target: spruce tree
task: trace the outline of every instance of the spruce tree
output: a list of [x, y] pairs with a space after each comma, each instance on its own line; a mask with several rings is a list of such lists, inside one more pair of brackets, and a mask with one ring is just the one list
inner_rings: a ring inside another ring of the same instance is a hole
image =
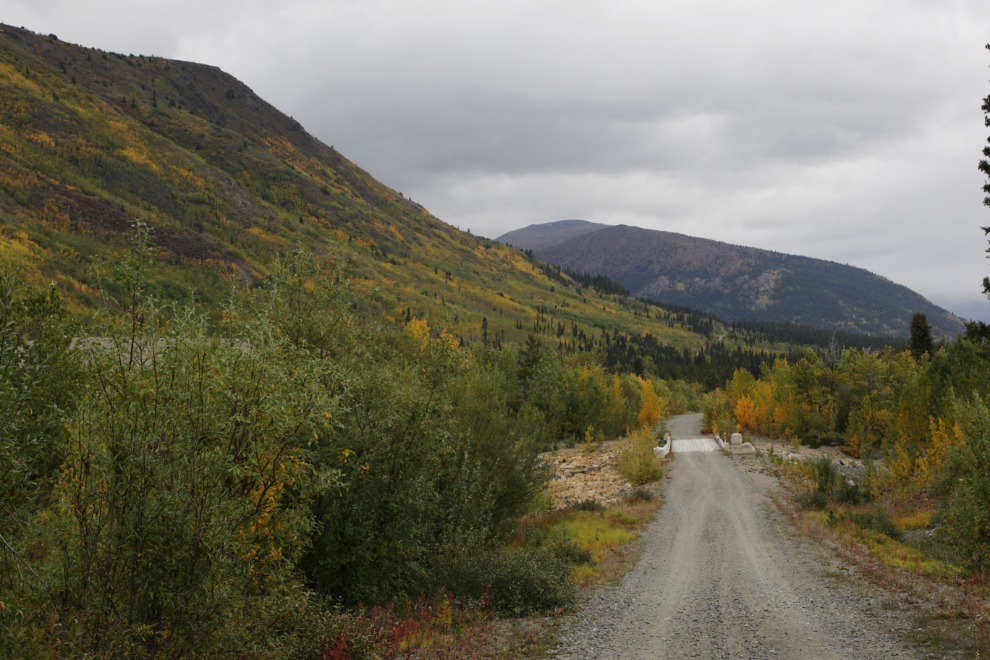
[[[990, 137], [988, 137], [987, 143], [982, 152], [985, 157], [979, 161], [978, 167], [988, 178], [987, 183], [983, 186], [983, 190], [987, 195], [984, 200], [985, 206], [990, 206], [990, 160]], [[990, 94], [983, 101], [982, 109], [985, 115], [985, 126], [990, 128]], [[984, 277], [983, 282], [983, 293], [990, 297], [990, 277]], [[986, 235], [990, 234], [990, 227], [981, 227]], [[986, 48], [990, 51], [990, 44], [986, 44]], [[986, 251], [990, 254], [990, 248]]]
[[934, 352], [934, 341], [930, 325], [925, 314], [921, 312], [917, 312], [912, 316], [911, 327], [911, 334], [910, 345], [912, 354], [916, 360], [920, 360], [926, 353], [930, 354]]

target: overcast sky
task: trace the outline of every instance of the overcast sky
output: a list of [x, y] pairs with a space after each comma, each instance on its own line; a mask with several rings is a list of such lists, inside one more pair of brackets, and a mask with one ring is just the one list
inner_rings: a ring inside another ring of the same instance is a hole
[[526, 225], [570, 218], [659, 229], [857, 265], [906, 285], [958, 315], [990, 321], [990, 303], [980, 294], [980, 281], [990, 270], [980, 225], [990, 225], [990, 209], [982, 206], [982, 176], [975, 166], [990, 129], [984, 127], [980, 100], [990, 93], [990, 4], [987, 0], [723, 1], [361, 0], [201, 1], [139, 2], [132, 0], [4, 0], [0, 20], [82, 45], [217, 64], [382, 181], [409, 196], [449, 223], [492, 238]]

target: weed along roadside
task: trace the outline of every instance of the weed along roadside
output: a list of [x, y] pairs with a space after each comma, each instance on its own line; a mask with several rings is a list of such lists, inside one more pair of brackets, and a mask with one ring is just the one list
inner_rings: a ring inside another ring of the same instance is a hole
[[990, 649], [990, 592], [984, 568], [967, 564], [939, 531], [944, 509], [936, 498], [912, 488], [869, 489], [870, 474], [854, 477], [839, 471], [837, 462], [827, 455], [812, 456], [799, 461], [771, 453], [751, 460], [750, 468], [775, 476], [783, 487], [774, 502], [802, 533], [824, 545], [831, 553], [825, 570], [830, 579], [867, 585], [883, 610], [893, 612], [910, 624], [907, 633], [917, 648], [932, 656], [986, 657]]

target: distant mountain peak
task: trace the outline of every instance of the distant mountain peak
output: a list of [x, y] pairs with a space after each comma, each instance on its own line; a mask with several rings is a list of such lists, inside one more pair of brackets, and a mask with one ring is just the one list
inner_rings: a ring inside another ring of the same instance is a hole
[[518, 248], [531, 250], [552, 245], [611, 226], [578, 219], [568, 219], [542, 224], [534, 224], [527, 227], [509, 232], [495, 239], [502, 243], [511, 245]]
[[567, 269], [605, 276], [629, 288], [635, 296], [698, 309], [728, 320], [747, 319], [798, 323], [806, 326], [893, 336], [907, 336], [911, 317], [915, 311], [923, 311], [937, 333], [953, 336], [963, 328], [959, 319], [912, 290], [863, 269], [814, 258], [786, 254], [669, 232], [622, 225], [613, 226], [577, 221], [564, 221], [532, 226], [503, 235], [497, 240], [533, 251], [536, 258]]

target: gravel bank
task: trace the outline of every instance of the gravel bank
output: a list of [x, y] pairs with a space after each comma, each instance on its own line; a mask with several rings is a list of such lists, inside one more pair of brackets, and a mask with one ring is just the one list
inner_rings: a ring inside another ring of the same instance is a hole
[[[903, 637], [906, 622], [881, 606], [884, 596], [829, 570], [829, 559], [822, 549], [799, 536], [776, 510], [767, 495], [778, 484], [756, 468], [760, 459], [753, 457], [727, 457], [719, 453], [692, 452], [676, 455], [661, 514], [645, 533], [642, 559], [619, 587], [598, 592], [569, 625], [561, 629], [558, 657], [581, 659], [727, 658], [864, 659], [921, 657]], [[675, 419], [671, 428], [676, 439], [700, 437], [700, 415], [687, 415]]]

